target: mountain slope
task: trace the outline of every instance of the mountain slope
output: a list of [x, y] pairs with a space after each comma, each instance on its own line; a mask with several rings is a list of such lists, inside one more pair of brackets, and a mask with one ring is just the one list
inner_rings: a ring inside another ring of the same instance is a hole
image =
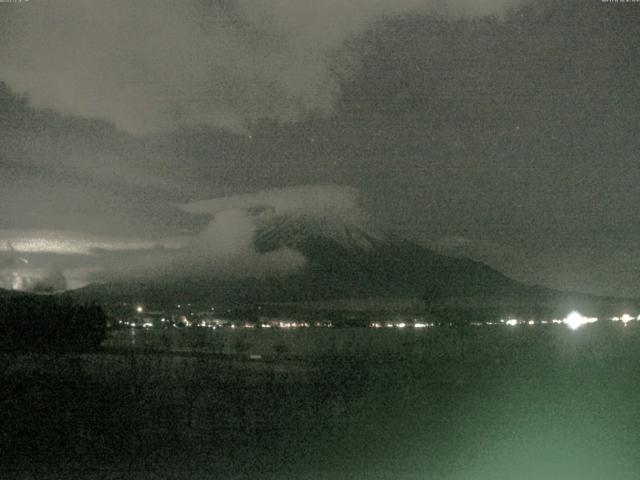
[[262, 210], [256, 213], [254, 243], [256, 251], [262, 254], [288, 248], [301, 252], [307, 260], [304, 268], [288, 275], [274, 275], [257, 278], [219, 278], [214, 270], [199, 275], [124, 282], [90, 286], [77, 293], [87, 298], [114, 301], [126, 299], [173, 303], [187, 300], [232, 303], [306, 302], [320, 300], [351, 298], [425, 298], [431, 301], [440, 301], [452, 298], [523, 297], [546, 296], [553, 291], [539, 287], [526, 286], [509, 278], [484, 264], [472, 260], [445, 256], [412, 242], [396, 238], [372, 227], [359, 216], [348, 217], [327, 215], [283, 214], [266, 214]]

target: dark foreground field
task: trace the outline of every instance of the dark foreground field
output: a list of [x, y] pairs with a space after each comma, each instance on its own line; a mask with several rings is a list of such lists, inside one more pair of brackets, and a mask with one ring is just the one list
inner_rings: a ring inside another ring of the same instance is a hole
[[[640, 466], [640, 325], [594, 324], [574, 332], [563, 326], [482, 327], [459, 330], [445, 328], [406, 332], [359, 330], [309, 331], [282, 337], [283, 344], [261, 360], [246, 359], [253, 349], [261, 349], [261, 331], [236, 342], [236, 356], [225, 354], [225, 339], [217, 350], [178, 351], [110, 346], [100, 354], [45, 356], [27, 355], [3, 356], [0, 371], [0, 479], [238, 479], [444, 479], [448, 480], [555, 479], [637, 479]], [[279, 332], [271, 332], [263, 337], [267, 345]], [[314, 345], [305, 350], [294, 345]]]

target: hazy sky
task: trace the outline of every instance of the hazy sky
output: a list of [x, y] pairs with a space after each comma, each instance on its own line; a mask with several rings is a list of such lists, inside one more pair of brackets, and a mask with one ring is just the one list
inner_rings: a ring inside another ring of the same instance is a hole
[[[37, 277], [57, 278], [61, 269], [71, 286], [100, 276], [105, 267], [189, 247], [190, 255], [224, 251], [225, 245], [253, 231], [234, 206], [238, 198], [265, 199], [278, 205], [336, 206], [367, 211], [380, 224], [433, 248], [479, 259], [520, 280], [557, 287], [618, 294], [640, 294], [640, 166], [640, 36], [640, 5], [582, 1], [434, 0], [237, 0], [139, 1], [35, 0], [0, 4], [0, 286]], [[216, 219], [193, 210], [194, 202], [231, 196], [213, 203], [230, 207]], [[292, 252], [279, 252], [293, 265], [302, 261]]]

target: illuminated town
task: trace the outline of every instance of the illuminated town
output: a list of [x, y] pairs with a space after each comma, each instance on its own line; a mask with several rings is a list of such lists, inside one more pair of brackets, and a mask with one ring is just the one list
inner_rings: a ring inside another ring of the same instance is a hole
[[[192, 304], [176, 304], [176, 310], [169, 312], [162, 310], [147, 310], [141, 303], [134, 307], [131, 315], [117, 319], [114, 326], [151, 329], [175, 328], [179, 329], [186, 328], [229, 329], [286, 329], [313, 328], [331, 328], [337, 325], [331, 320], [312, 320], [280, 317], [260, 316], [254, 320], [242, 320], [234, 319], [224, 313], [231, 314], [231, 309], [225, 310], [223, 314], [217, 314], [215, 306], [206, 311], [181, 311], [189, 308]], [[468, 321], [467, 325], [474, 327], [493, 327], [497, 326], [514, 327], [527, 327], [557, 325], [564, 325], [573, 330], [599, 321], [598, 317], [587, 317], [576, 311], [571, 311], [565, 318], [544, 319], [522, 318], [510, 316], [492, 321]], [[429, 316], [424, 315], [420, 316], [389, 314], [390, 319], [373, 321], [361, 326], [373, 329], [410, 329], [421, 330], [430, 328], [455, 326], [453, 322], [429, 320]], [[623, 314], [616, 316], [608, 317], [600, 320], [621, 324], [625, 327], [635, 321], [640, 321], [640, 315]]]

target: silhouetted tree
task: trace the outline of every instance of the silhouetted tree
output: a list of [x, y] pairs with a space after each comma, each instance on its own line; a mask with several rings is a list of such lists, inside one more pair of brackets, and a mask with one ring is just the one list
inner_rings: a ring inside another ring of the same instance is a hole
[[91, 351], [98, 348], [106, 336], [107, 317], [101, 307], [96, 305], [79, 305], [70, 298], [45, 295], [20, 295], [12, 297], [0, 299], [0, 349], [6, 351]]

